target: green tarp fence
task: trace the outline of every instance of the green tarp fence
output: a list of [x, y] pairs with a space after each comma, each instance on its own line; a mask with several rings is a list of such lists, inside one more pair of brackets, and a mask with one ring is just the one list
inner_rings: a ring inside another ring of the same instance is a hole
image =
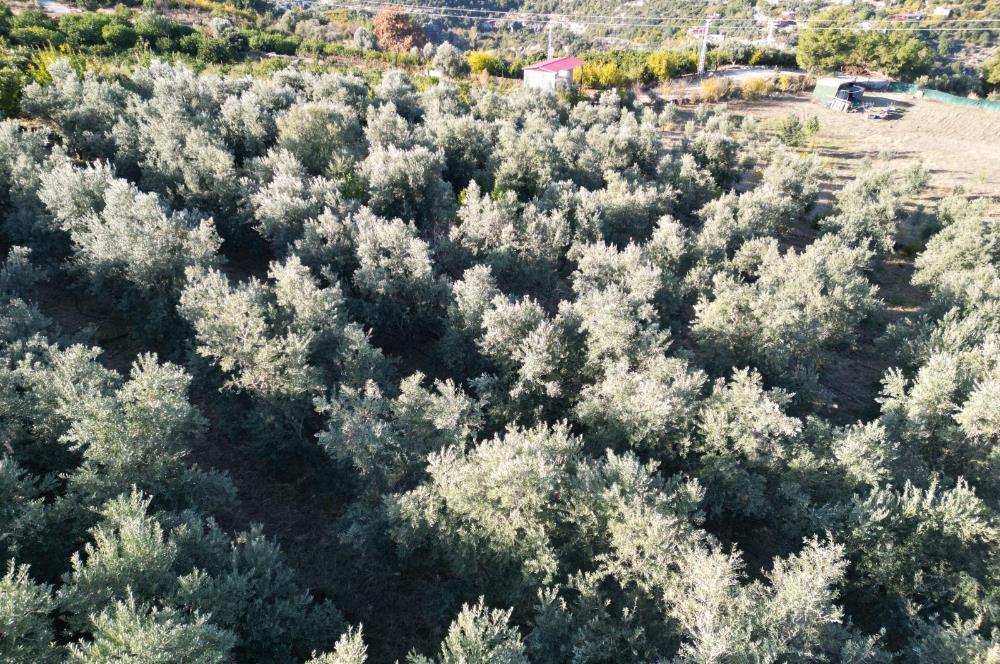
[[892, 82], [889, 86], [889, 91], [896, 92], [900, 92], [912, 94], [921, 93], [923, 97], [948, 104], [996, 111], [1000, 112], [1000, 101], [982, 100], [971, 99], [931, 89], [923, 88], [910, 84]]

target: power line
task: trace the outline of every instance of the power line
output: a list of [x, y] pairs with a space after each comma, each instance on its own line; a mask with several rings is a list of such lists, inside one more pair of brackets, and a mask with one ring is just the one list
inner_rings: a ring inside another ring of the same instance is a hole
[[[397, 7], [417, 13], [431, 12], [439, 16], [447, 15], [459, 18], [474, 20], [482, 16], [482, 20], [507, 20], [530, 23], [545, 22], [556, 20], [578, 23], [601, 25], [616, 25], [622, 22], [650, 25], [662, 23], [686, 22], [696, 26], [702, 25], [706, 17], [690, 16], [641, 15], [637, 16], [562, 13], [544, 13], [515, 10], [495, 10], [394, 2], [390, 0], [379, 0], [371, 2], [323, 2], [319, 4], [331, 5], [371, 12], [374, 8]], [[796, 20], [796, 24], [833, 23], [839, 27], [844, 25], [869, 23], [878, 20], [892, 20], [891, 18], [883, 19], [827, 19], [812, 18]], [[936, 26], [940, 24], [967, 23], [1000, 23], [1000, 19], [986, 19], [970, 18], [944, 19], [926, 18], [906, 23], [929, 22]], [[717, 24], [736, 23], [744, 23], [756, 19], [735, 17], [727, 18], [720, 17], [711, 19]]]
[[[470, 14], [458, 9], [423, 5], [404, 5], [389, 2], [358, 4], [331, 0], [318, 3], [324, 6], [371, 13], [377, 8], [398, 7], [404, 11], [408, 9], [418, 15], [435, 18], [477, 21], [492, 23], [521, 23], [527, 25], [544, 27], [550, 24], [554, 17], [560, 17], [563, 21], [583, 26], [615, 29], [626, 28], [702, 28], [704, 20], [684, 17], [656, 19], [649, 17], [619, 17], [614, 21], [577, 20], [574, 15], [562, 14], [545, 15], [545, 18], [527, 18], [520, 12], [509, 12], [493, 11], [491, 16]], [[856, 32], [863, 31], [886, 32], [985, 32], [1000, 31], [1000, 19], [956, 19], [948, 21], [934, 21], [932, 26], [922, 27], [917, 24], [925, 21], [908, 21], [904, 26], [894, 27], [879, 25], [875, 19], [861, 20], [836, 21], [837, 25], [821, 25], [811, 28], [810, 23], [825, 23], [829, 20], [806, 20], [795, 21], [795, 27], [818, 31], [829, 31]], [[734, 19], [713, 19], [720, 29], [736, 30], [762, 27], [756, 19]], [[937, 23], [996, 23], [988, 26], [966, 25], [955, 27], [939, 27]], [[531, 16], [543, 16], [531, 12]]]

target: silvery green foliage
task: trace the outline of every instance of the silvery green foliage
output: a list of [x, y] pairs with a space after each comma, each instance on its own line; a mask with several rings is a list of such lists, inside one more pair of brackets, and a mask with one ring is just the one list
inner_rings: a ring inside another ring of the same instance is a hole
[[677, 213], [685, 216], [690, 215], [701, 208], [719, 194], [719, 190], [711, 174], [705, 169], [699, 166], [694, 156], [689, 153], [685, 153], [678, 159], [661, 162], [660, 167], [660, 179], [665, 181], [673, 187], [676, 192], [676, 201], [675, 208]]
[[876, 422], [867, 424], [854, 424], [835, 435], [831, 445], [831, 451], [837, 464], [841, 468], [848, 486], [855, 489], [862, 487], [873, 488], [887, 482], [891, 482], [901, 472], [900, 465], [902, 454], [898, 441], [892, 440], [882, 424]]
[[[175, 365], [157, 364], [154, 356], [142, 355], [134, 364], [129, 381], [121, 381], [118, 374], [103, 368], [97, 360], [100, 352], [77, 345], [62, 349], [53, 346], [33, 348], [34, 356], [3, 376], [3, 384], [12, 388], [0, 398], [11, 419], [10, 437], [15, 453], [35, 464], [43, 463], [63, 471], [55, 517], [47, 524], [35, 523], [36, 532], [25, 539], [14, 529], [4, 535], [11, 547], [27, 541], [37, 550], [36, 540], [44, 533], [51, 555], [69, 555], [81, 530], [93, 520], [88, 510], [101, 501], [137, 486], [156, 494], [159, 503], [179, 508], [227, 509], [232, 503], [233, 488], [224, 475], [189, 467], [185, 460], [191, 440], [204, 433], [207, 422], [186, 397], [190, 378]], [[23, 510], [28, 515], [32, 485], [46, 489], [46, 482], [23, 477], [19, 485]]]
[[412, 148], [417, 142], [417, 135], [414, 127], [403, 117], [398, 113], [394, 103], [390, 102], [377, 106], [368, 106], [364, 132], [365, 138], [369, 145], [369, 149], [395, 147], [404, 150]]
[[10, 664], [47, 664], [62, 661], [63, 653], [54, 641], [54, 630], [50, 616], [55, 608], [51, 586], [36, 583], [30, 578], [28, 565], [16, 565], [12, 559], [6, 563], [6, 573], [0, 579], [0, 625], [4, 626], [0, 634], [0, 658]]
[[0, 300], [8, 300], [19, 297], [27, 297], [32, 294], [39, 281], [43, 278], [45, 272], [31, 262], [31, 251], [25, 247], [12, 246], [0, 267]]
[[761, 173], [761, 187], [767, 187], [781, 195], [790, 197], [796, 204], [802, 213], [815, 203], [819, 190], [820, 180], [824, 172], [818, 157], [814, 154], [801, 155], [786, 149], [779, 149], [772, 154], [768, 163]]
[[[23, 469], [12, 456], [6, 453], [0, 459], [0, 500], [3, 507], [0, 510], [0, 558], [7, 560], [12, 559], [24, 543], [36, 538], [43, 525], [45, 510], [43, 495], [47, 488], [46, 484]], [[13, 404], [4, 403], [9, 406]]]
[[835, 236], [824, 236], [800, 253], [793, 250], [781, 254], [775, 241], [750, 241], [737, 252], [729, 268], [713, 277], [711, 295], [700, 297], [692, 332], [715, 366], [722, 368], [749, 362], [775, 379], [787, 380], [803, 369], [824, 349], [849, 342], [858, 323], [871, 313], [876, 305], [876, 287], [869, 282], [864, 271], [871, 254], [867, 249], [846, 247]]
[[495, 150], [498, 164], [495, 179], [496, 190], [512, 190], [523, 201], [541, 193], [560, 178], [563, 168], [555, 153], [553, 120], [532, 112], [524, 121], [523, 127], [519, 127], [511, 121], [500, 123]]
[[387, 491], [411, 489], [422, 475], [428, 454], [450, 447], [465, 448], [474, 438], [481, 424], [477, 406], [451, 381], [436, 381], [424, 388], [425, 375], [417, 373], [400, 382], [398, 397], [389, 398], [371, 381], [359, 390], [344, 385], [326, 401], [318, 402], [317, 410], [328, 418], [326, 428], [317, 435], [318, 443], [332, 456], [352, 464], [366, 483], [366, 491], [376, 498]]
[[404, 546], [419, 547], [422, 540], [434, 541], [444, 557], [459, 569], [471, 565], [479, 578], [484, 576], [516, 591], [517, 586], [550, 581], [559, 569], [559, 562], [554, 537], [559, 524], [556, 498], [568, 481], [581, 452], [581, 444], [563, 425], [553, 429], [544, 426], [528, 430], [514, 429], [467, 452], [452, 447], [430, 456], [428, 468], [429, 482], [406, 494], [394, 497], [390, 505], [390, 518], [394, 523], [393, 536]]
[[891, 251], [896, 241], [898, 226], [904, 202], [908, 197], [922, 190], [926, 184], [926, 173], [918, 166], [905, 173], [887, 169], [870, 169], [857, 176], [837, 194], [835, 214], [820, 220], [820, 227], [827, 232], [836, 233], [846, 242], [882, 253]]
[[[432, 114], [450, 116], [456, 118], [465, 114], [467, 110], [466, 97], [457, 83], [451, 80], [443, 80], [421, 93], [421, 102], [426, 116]], [[431, 119], [424, 117], [423, 121], [426, 125]]]
[[661, 150], [659, 132], [651, 120], [646, 117], [640, 118], [626, 109], [622, 109], [619, 116], [612, 121], [598, 124], [591, 127], [586, 131], [585, 148], [581, 166], [603, 173], [610, 171], [621, 172], [633, 167], [644, 173], [652, 174], [656, 167]]
[[227, 97], [220, 109], [219, 125], [227, 147], [232, 151], [238, 162], [262, 155], [269, 145], [273, 144], [278, 135], [275, 103], [277, 95], [269, 99], [264, 96], [265, 91], [252, 89]]
[[697, 419], [701, 394], [706, 382], [703, 372], [691, 369], [684, 360], [655, 356], [633, 369], [626, 360], [607, 366], [601, 381], [583, 388], [576, 409], [576, 418], [587, 427], [588, 439], [598, 448], [648, 450], [660, 457], [682, 457], [686, 454]]
[[658, 220], [652, 235], [643, 248], [647, 261], [660, 270], [661, 285], [657, 298], [664, 324], [669, 323], [669, 317], [676, 314], [686, 293], [683, 286], [681, 276], [688, 268], [690, 260], [691, 233], [672, 216], [668, 215]]
[[5, 359], [9, 366], [3, 370], [2, 395], [4, 411], [9, 415], [4, 425], [9, 429], [9, 441], [15, 452], [15, 460], [33, 457], [39, 463], [64, 470], [67, 461], [60, 452], [67, 448], [60, 439], [80, 415], [87, 413], [86, 408], [112, 394], [118, 383], [116, 375], [96, 361], [100, 354], [99, 350], [77, 345], [62, 349], [39, 339], [16, 350], [12, 344]]
[[226, 377], [226, 387], [262, 400], [303, 405], [321, 392], [324, 381], [338, 377], [352, 386], [363, 376], [369, 378], [381, 362], [381, 356], [369, 346], [359, 326], [343, 319], [341, 290], [338, 285], [321, 286], [297, 257], [291, 256], [284, 263], [271, 263], [268, 283], [255, 279], [235, 285], [219, 271], [189, 271], [187, 284], [177, 310], [195, 329], [198, 354], [216, 363]]
[[82, 462], [67, 482], [67, 490], [94, 502], [110, 498], [134, 486], [176, 506], [190, 504], [211, 507], [234, 491], [225, 476], [189, 468], [185, 463], [189, 441], [205, 433], [207, 422], [198, 409], [189, 402], [187, 395], [191, 378], [175, 365], [158, 363], [154, 355], [141, 355], [133, 365], [129, 380], [114, 392], [97, 395], [80, 411], [73, 414], [71, 424], [60, 440], [81, 453]]
[[148, 608], [136, 605], [134, 599], [128, 598], [92, 617], [93, 640], [70, 645], [70, 661], [81, 664], [96, 664], [112, 661], [129, 662], [135, 664], [156, 664], [168, 662], [189, 662], [193, 664], [224, 664], [229, 661], [235, 637], [229, 632], [210, 624], [205, 616], [188, 616], [172, 609]]
[[356, 114], [348, 107], [330, 102], [307, 102], [292, 106], [278, 121], [278, 147], [293, 154], [311, 174], [317, 175], [326, 172], [349, 173], [354, 164], [362, 155], [362, 130]]
[[[582, 452], [582, 441], [570, 435], [564, 426], [542, 427], [508, 430], [505, 435], [483, 443], [464, 454], [453, 448], [431, 456], [428, 471], [430, 480], [410, 493], [394, 496], [388, 504], [393, 537], [407, 550], [428, 551], [461, 573], [471, 592], [484, 586], [513, 602], [530, 596], [547, 584], [568, 582], [574, 589], [589, 585], [588, 579], [605, 579], [628, 592], [628, 604], [657, 604], [663, 590], [679, 581], [674, 570], [682, 553], [700, 546], [701, 534], [693, 525], [701, 492], [697, 484], [678, 478], [663, 480], [655, 473], [655, 464], [643, 465], [631, 454], [593, 459]], [[584, 627], [564, 612], [564, 629], [571, 633]], [[581, 549], [605, 552], [594, 559], [582, 560], [574, 554]], [[600, 628], [612, 630], [625, 617], [609, 617], [609, 623]], [[649, 608], [663, 620], [662, 608]]]
[[423, 125], [427, 135], [427, 140], [436, 148], [444, 151], [445, 165], [442, 177], [458, 191], [463, 189], [474, 181], [480, 183], [486, 190], [493, 187], [493, 173], [496, 167], [495, 158], [493, 153], [495, 129], [493, 125], [477, 119], [465, 112], [453, 114], [442, 111], [432, 111], [425, 118]]
[[738, 142], [732, 137], [721, 131], [710, 131], [706, 130], [698, 134], [690, 144], [690, 153], [699, 167], [707, 170], [719, 185], [725, 185], [732, 182], [737, 176], [738, 158]]
[[381, 103], [393, 103], [401, 115], [411, 121], [415, 121], [421, 116], [422, 112], [420, 97], [415, 88], [412, 81], [405, 72], [393, 69], [386, 72], [374, 91], [376, 100]]
[[112, 499], [101, 507], [101, 520], [91, 532], [92, 542], [85, 545], [82, 557], [78, 552], [72, 559], [72, 573], [58, 595], [60, 606], [68, 613], [70, 622], [78, 631], [84, 629], [90, 617], [112, 602], [135, 598], [142, 602], [148, 602], [169, 592], [178, 579], [172, 568], [178, 556], [178, 543], [165, 540], [165, 532], [160, 523], [146, 514], [151, 500], [136, 492]]
[[698, 213], [702, 224], [696, 239], [696, 248], [701, 258], [714, 262], [729, 256], [742, 245], [751, 239], [775, 237], [797, 219], [798, 213], [796, 200], [767, 184], [762, 184], [750, 192], [740, 195], [728, 193], [706, 204]]
[[414, 223], [421, 229], [428, 229], [449, 219], [454, 207], [454, 193], [450, 185], [442, 179], [444, 164], [444, 152], [431, 150], [423, 146], [418, 146], [408, 149], [375, 146], [359, 168], [367, 184], [368, 204], [376, 214], [386, 217], [398, 217]]
[[914, 640], [908, 650], [903, 653], [902, 661], [915, 663], [920, 662], [993, 662], [1000, 656], [1000, 645], [994, 633], [985, 638], [980, 632], [980, 620], [957, 620], [944, 624], [936, 622], [918, 621]]
[[649, 238], [657, 221], [672, 208], [672, 192], [652, 184], [647, 185], [640, 181], [630, 180], [616, 174], [607, 176], [605, 187], [591, 191], [580, 189], [574, 212], [575, 222], [575, 240], [589, 242], [600, 240], [622, 247], [630, 242], [644, 242]]
[[[119, 86], [54, 68], [55, 84], [31, 89], [28, 100], [72, 150], [86, 152], [82, 140], [115, 139], [114, 161], [71, 162], [45, 132], [0, 122], [0, 195], [4, 240], [14, 246], [0, 270], [0, 554], [30, 565], [34, 579], [60, 583], [55, 596], [15, 565], [0, 584], [0, 612], [22, 611], [15, 646], [0, 627], [0, 659], [105, 661], [112, 651], [136, 661], [303, 662], [355, 664], [367, 658], [360, 629], [348, 631], [330, 605], [314, 601], [261, 532], [231, 536], [213, 524], [209, 512], [237, 523], [269, 501], [232, 514], [232, 484], [188, 465], [193, 456], [217, 461], [228, 442], [255, 441], [279, 466], [240, 452], [240, 480], [275, 466], [296, 476], [259, 476], [297, 499], [328, 482], [330, 527], [293, 554], [334, 594], [373, 588], [349, 608], [364, 624], [373, 658], [390, 660], [417, 646], [412, 662], [952, 662], [996, 659], [1000, 420], [1000, 240], [989, 210], [954, 200], [943, 201], [911, 284], [927, 293], [925, 307], [891, 325], [881, 344], [898, 356], [866, 420], [833, 411], [823, 388], [864, 391], [878, 354], [867, 341], [883, 329], [868, 272], [895, 240], [929, 228], [900, 222], [906, 199], [926, 174], [868, 174], [845, 188], [820, 240], [796, 249], [778, 243], [814, 203], [820, 175], [816, 161], [764, 143], [761, 132], [724, 111], [701, 109], [674, 147], [655, 132], [661, 119], [614, 93], [578, 103], [540, 92], [466, 94], [449, 80], [419, 92], [401, 71], [385, 75], [371, 98], [363, 80], [287, 67], [265, 79], [195, 74], [187, 66], [152, 63]], [[174, 362], [188, 346], [192, 375], [141, 352], [127, 378], [120, 361], [141, 338], [108, 341], [109, 351], [51, 342], [42, 308], [63, 323], [60, 268], [123, 306], [130, 321], [177, 314], [190, 325], [169, 327]], [[288, 11], [280, 23], [305, 35], [330, 35], [326, 20]], [[227, 224], [222, 247], [207, 215]], [[259, 251], [279, 257], [265, 277]], [[330, 555], [330, 568], [314, 567], [316, 550]], [[833, 384], [858, 368], [856, 385]], [[254, 226], [266, 245], [241, 232]], [[234, 260], [222, 273], [220, 250]]]
[[803, 423], [785, 413], [793, 395], [779, 388], [765, 389], [761, 375], [755, 371], [737, 370], [729, 381], [717, 380], [698, 414], [697, 433], [692, 442], [692, 448], [701, 458], [698, 475], [706, 489], [705, 509], [710, 513], [760, 518], [784, 507], [785, 497], [770, 500], [768, 483], [777, 480], [787, 469], [786, 465], [799, 453]]
[[512, 610], [487, 609], [481, 597], [477, 605], [463, 605], [461, 612], [452, 623], [442, 644], [440, 653], [434, 659], [412, 655], [407, 659], [408, 664], [529, 664], [524, 645], [517, 628], [510, 625]]
[[433, 69], [451, 78], [456, 78], [465, 75], [469, 73], [469, 64], [465, 59], [461, 51], [452, 44], [445, 42], [440, 45], [436, 48], [431, 65]]
[[81, 79], [66, 59], [58, 59], [48, 66], [48, 73], [52, 80], [44, 85], [33, 83], [24, 90], [22, 104], [25, 113], [50, 121], [58, 130], [70, 152], [84, 155], [88, 157], [109, 158], [114, 155], [114, 142], [111, 131], [131, 95], [119, 84], [105, 81], [92, 72], [87, 72]]
[[354, 74], [326, 73], [316, 77], [311, 83], [311, 88], [308, 92], [314, 101], [326, 101], [345, 106], [351, 109], [359, 117], [364, 116], [367, 108], [371, 104], [368, 87], [364, 80]]
[[106, 162], [97, 161], [80, 168], [69, 162], [59, 164], [41, 176], [38, 198], [45, 206], [52, 218], [54, 226], [72, 237], [74, 233], [80, 233], [86, 228], [89, 215], [102, 212], [105, 204], [105, 194], [115, 180], [113, 168]]
[[924, 472], [939, 474], [946, 483], [967, 480], [977, 493], [992, 504], [1000, 494], [1000, 483], [997, 479], [995, 444], [999, 431], [994, 413], [998, 379], [997, 353], [1000, 346], [1000, 250], [1000, 243], [994, 227], [981, 206], [952, 200], [941, 206], [942, 229], [928, 241], [926, 250], [917, 259], [913, 281], [931, 292], [926, 317], [891, 334], [908, 334], [902, 357], [910, 370], [892, 370], [883, 379], [882, 420], [890, 436], [902, 447], [906, 463]]
[[442, 310], [443, 284], [435, 274], [428, 244], [417, 236], [415, 227], [398, 219], [387, 220], [370, 213], [362, 213], [355, 217], [355, 252], [357, 267], [352, 276], [352, 282], [360, 298], [364, 319], [375, 327], [390, 333], [406, 330], [417, 333], [436, 326]]
[[371, 30], [360, 25], [355, 31], [352, 38], [352, 44], [356, 49], [367, 50], [377, 50], [377, 41]]
[[573, 376], [571, 358], [573, 347], [572, 329], [566, 316], [550, 318], [537, 301], [529, 297], [516, 300], [497, 295], [482, 314], [481, 333], [476, 342], [480, 353], [491, 363], [491, 372], [476, 379], [473, 384], [483, 400], [491, 403], [496, 422], [534, 421], [545, 410], [558, 410], [563, 403], [573, 397], [572, 385], [567, 384]]
[[149, 69], [145, 74], [149, 78], [138, 82], [149, 86], [148, 97], [141, 100], [131, 100], [113, 129], [116, 151], [116, 164], [123, 175], [137, 179], [145, 189], [157, 191], [174, 205], [218, 211], [231, 211], [238, 192], [235, 161], [213, 119], [218, 116], [224, 92], [216, 82], [199, 78], [183, 67], [159, 65]]
[[[907, 622], [918, 623], [920, 618], [946, 622], [967, 615], [982, 615], [993, 603], [989, 580], [996, 569], [990, 553], [1000, 537], [992, 511], [965, 480], [959, 479], [948, 489], [933, 479], [924, 490], [908, 482], [900, 489], [889, 487], [876, 488], [866, 496], [854, 496], [845, 535], [847, 550], [853, 560], [854, 580], [852, 590], [861, 593], [866, 606], [882, 621], [892, 617], [905, 626]], [[915, 610], [918, 616], [908, 615]]]
[[65, 160], [64, 155], [54, 150], [50, 152], [46, 147], [49, 137], [48, 131], [41, 129], [21, 131], [16, 120], [0, 120], [0, 225], [6, 236], [14, 242], [26, 245], [46, 253], [52, 250], [51, 226], [37, 198], [37, 193], [43, 173]]
[[980, 204], [966, 204], [947, 200], [941, 214], [944, 227], [928, 241], [926, 249], [915, 260], [916, 273], [913, 280], [915, 284], [929, 289], [943, 299], [953, 301], [963, 299], [961, 289], [962, 281], [960, 277], [985, 269], [993, 273], [1000, 273], [1000, 230], [995, 223], [988, 218], [986, 209]]
[[518, 202], [513, 192], [508, 191], [492, 197], [482, 192], [473, 181], [463, 193], [457, 223], [451, 226], [449, 239], [454, 249], [454, 259], [462, 264], [484, 264], [490, 267], [498, 282], [514, 290], [524, 290], [533, 286], [552, 283], [562, 257], [570, 242], [570, 228], [564, 214], [558, 211], [544, 211], [533, 203], [525, 205]]
[[302, 229], [302, 237], [294, 242], [294, 253], [299, 256], [303, 263], [330, 275], [338, 275], [345, 279], [358, 266], [354, 249], [358, 218], [371, 213], [363, 208], [349, 215], [345, 215], [326, 210], [314, 218], [305, 220]]
[[344, 199], [338, 182], [322, 176], [312, 176], [293, 153], [283, 149], [275, 149], [253, 165], [258, 172], [256, 189], [249, 198], [257, 231], [274, 246], [279, 253], [288, 251], [292, 244], [301, 238], [306, 224], [324, 214], [343, 215], [349, 210], [348, 204]]
[[333, 652], [320, 655], [315, 654], [306, 664], [367, 664], [367, 647], [363, 640], [362, 628], [360, 626], [356, 629], [350, 627], [335, 644]]
[[576, 247], [577, 270], [571, 276], [575, 301], [563, 305], [562, 312], [576, 324], [583, 339], [582, 359], [589, 374], [598, 377], [606, 365], [622, 362], [634, 366], [664, 351], [669, 343], [669, 330], [660, 325], [659, 306], [665, 283], [662, 271], [640, 247], [631, 244], [620, 250], [612, 246], [599, 243]]
[[713, 551], [706, 555], [703, 551], [693, 550], [680, 557], [681, 581], [664, 595], [670, 614], [680, 625], [682, 643], [676, 662], [800, 660], [833, 658], [837, 661], [886, 662], [888, 658], [868, 639], [853, 637], [843, 626], [843, 611], [837, 604], [837, 586], [843, 582], [846, 570], [843, 546], [808, 540], [800, 553], [774, 560], [765, 582], [740, 584], [742, 561], [736, 556]]
[[443, 365], [455, 371], [458, 376], [467, 376], [478, 375], [483, 359], [480, 355], [475, 341], [483, 332], [483, 318], [486, 312], [492, 306], [492, 302], [500, 293], [489, 267], [479, 265], [466, 270], [460, 278], [449, 284], [449, 294], [443, 335], [438, 344], [437, 353]]
[[[226, 650], [233, 648], [241, 659], [251, 653], [258, 662], [297, 662], [328, 637], [326, 630], [339, 631], [343, 621], [329, 603], [316, 603], [302, 587], [276, 546], [254, 531], [231, 540], [214, 523], [191, 515], [150, 514], [150, 499], [135, 491], [107, 501], [100, 509], [100, 521], [90, 532], [91, 541], [82, 548], [86, 556], [73, 555], [72, 569], [58, 595], [59, 603], [76, 629], [90, 631], [98, 644], [103, 632], [100, 621], [87, 628], [104, 608], [123, 603], [144, 606], [155, 604], [190, 617], [205, 616], [201, 623], [212, 633], [225, 636]], [[135, 657], [156, 655], [139, 648]], [[137, 642], [134, 636], [121, 645], [130, 646]], [[147, 633], [156, 634], [155, 626], [147, 626]]]
[[96, 292], [114, 293], [123, 298], [120, 305], [138, 307], [143, 301], [150, 317], [148, 323], [153, 326], [170, 313], [167, 309], [179, 294], [184, 282], [184, 271], [189, 268], [204, 269], [217, 264], [220, 241], [211, 219], [199, 218], [190, 212], [169, 212], [156, 194], [142, 192], [126, 181], [116, 179], [109, 183], [103, 195], [103, 208], [84, 215], [78, 226], [70, 231], [74, 266], [84, 277], [89, 288]]

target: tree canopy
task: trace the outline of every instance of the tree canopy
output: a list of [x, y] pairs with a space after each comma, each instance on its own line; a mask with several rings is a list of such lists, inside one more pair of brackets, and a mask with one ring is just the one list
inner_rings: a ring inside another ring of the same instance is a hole
[[[827, 176], [818, 157], [722, 107], [700, 109], [680, 132], [663, 133], [677, 118], [609, 92], [592, 100], [538, 91], [504, 92], [390, 71], [372, 81], [309, 67], [276, 69], [268, 76], [195, 72], [184, 64], [153, 61], [127, 72], [79, 72], [59, 58], [23, 94], [32, 122], [0, 120], [0, 660], [17, 664], [72, 662], [543, 664], [626, 662], [993, 662], [1000, 652], [1000, 521], [1000, 232], [988, 204], [954, 196], [915, 212], [910, 200], [928, 185], [927, 171], [867, 164], [834, 193], [830, 209], [814, 215]], [[887, 264], [910, 261], [916, 303], [888, 311], [879, 279]], [[442, 45], [434, 61], [450, 77], [455, 54]], [[79, 20], [74, 39], [97, 40], [96, 27]], [[828, 45], [806, 47], [821, 62]]]

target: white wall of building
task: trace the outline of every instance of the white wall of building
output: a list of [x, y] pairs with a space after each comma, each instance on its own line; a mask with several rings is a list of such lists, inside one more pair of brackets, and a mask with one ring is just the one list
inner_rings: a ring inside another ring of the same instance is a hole
[[571, 84], [573, 80], [572, 76], [573, 70], [566, 70], [558, 72], [551, 72], [535, 69], [524, 69], [523, 82], [525, 87], [541, 89], [553, 89]]

